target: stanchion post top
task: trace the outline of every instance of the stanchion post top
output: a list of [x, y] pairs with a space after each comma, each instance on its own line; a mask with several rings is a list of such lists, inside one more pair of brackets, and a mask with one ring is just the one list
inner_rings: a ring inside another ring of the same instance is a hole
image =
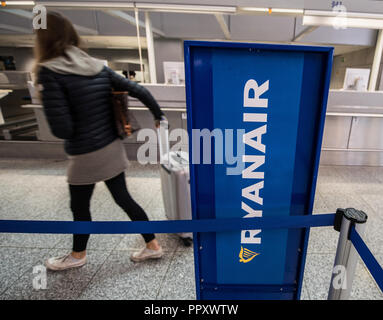
[[358, 223], [361, 224], [366, 222], [368, 217], [366, 213], [364, 211], [358, 210], [354, 208], [346, 208], [344, 212], [344, 217], [354, 223]]
[[347, 209], [338, 208], [336, 212], [334, 224], [334, 229], [339, 232], [341, 227], [342, 219], [343, 217], [352, 222], [352, 223], [356, 223], [361, 224], [366, 222], [368, 217], [366, 213], [364, 211], [358, 210], [354, 208], [345, 208]]

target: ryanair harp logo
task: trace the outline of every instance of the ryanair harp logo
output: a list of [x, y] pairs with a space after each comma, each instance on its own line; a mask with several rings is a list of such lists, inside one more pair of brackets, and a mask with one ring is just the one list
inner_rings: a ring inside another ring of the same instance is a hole
[[239, 255], [239, 262], [241, 262], [246, 263], [251, 261], [255, 256], [259, 255], [259, 253], [254, 252], [245, 248], [244, 249], [241, 245], [241, 249]]

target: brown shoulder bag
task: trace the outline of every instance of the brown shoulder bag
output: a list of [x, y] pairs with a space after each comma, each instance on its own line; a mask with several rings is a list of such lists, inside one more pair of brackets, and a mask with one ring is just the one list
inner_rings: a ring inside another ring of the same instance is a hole
[[128, 104], [128, 92], [122, 91], [112, 91], [112, 100], [114, 112], [116, 126], [118, 135], [121, 139], [131, 136], [132, 134], [140, 129], [140, 127], [136, 119], [132, 113], [129, 109]]

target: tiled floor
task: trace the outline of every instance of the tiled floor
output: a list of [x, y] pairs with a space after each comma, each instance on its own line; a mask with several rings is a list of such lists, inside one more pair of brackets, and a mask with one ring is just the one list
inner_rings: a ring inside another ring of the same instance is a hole
[[[47, 290], [33, 290], [34, 267], [42, 264], [48, 256], [64, 254], [71, 248], [71, 235], [61, 235], [0, 234], [0, 299], [195, 299], [193, 249], [185, 247], [175, 235], [158, 235], [159, 239], [166, 253], [163, 259], [139, 264], [131, 262], [129, 258], [130, 253], [143, 245], [143, 241], [139, 235], [92, 235], [88, 246], [88, 264], [79, 269], [56, 273], [47, 271]], [[0, 160], [0, 219], [61, 220], [71, 220], [68, 198], [68, 192], [65, 176], [66, 161], [32, 160]], [[334, 212], [337, 207], [355, 207], [364, 210], [369, 215], [365, 238], [367, 243], [381, 264], [383, 264], [383, 182], [383, 168], [373, 167], [328, 167], [320, 167], [314, 211], [318, 213]], [[302, 294], [302, 299], [326, 299], [337, 242], [338, 234], [331, 227], [311, 229]], [[165, 219], [162, 201], [159, 173], [156, 166], [141, 166], [133, 161], [128, 170], [128, 187], [134, 198], [146, 211], [152, 220]], [[124, 213], [113, 201], [105, 186], [101, 183], [96, 186], [91, 207], [94, 220], [122, 220], [126, 218]], [[362, 262], [359, 261], [352, 291], [352, 299], [383, 299], [383, 295]]]

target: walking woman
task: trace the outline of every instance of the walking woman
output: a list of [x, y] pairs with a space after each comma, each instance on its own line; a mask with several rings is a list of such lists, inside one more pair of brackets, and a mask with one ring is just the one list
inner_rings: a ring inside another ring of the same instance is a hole
[[[70, 195], [70, 205], [75, 221], [91, 221], [90, 201], [96, 182], [104, 181], [114, 200], [128, 215], [131, 220], [148, 220], [146, 213], [132, 198], [127, 189], [124, 172], [127, 166], [127, 159], [121, 139], [118, 138], [111, 99], [112, 89], [119, 91], [128, 91], [130, 95], [137, 98], [148, 107], [153, 115], [157, 128], [163, 115], [157, 103], [147, 89], [119, 75], [104, 65], [103, 61], [91, 57], [80, 48], [80, 39], [71, 22], [58, 13], [51, 12], [47, 14], [47, 29], [36, 30], [35, 57], [37, 61], [36, 72], [45, 114], [52, 132], [57, 137], [65, 140], [65, 148], [69, 161], [67, 173]], [[84, 265], [86, 261], [86, 247], [90, 235], [73, 235], [73, 251], [63, 256], [48, 259], [45, 266], [52, 270], [63, 270]], [[140, 251], [132, 254], [131, 259], [136, 262], [154, 258], [160, 258], [164, 253], [153, 234], [142, 234], [146, 244]]]

